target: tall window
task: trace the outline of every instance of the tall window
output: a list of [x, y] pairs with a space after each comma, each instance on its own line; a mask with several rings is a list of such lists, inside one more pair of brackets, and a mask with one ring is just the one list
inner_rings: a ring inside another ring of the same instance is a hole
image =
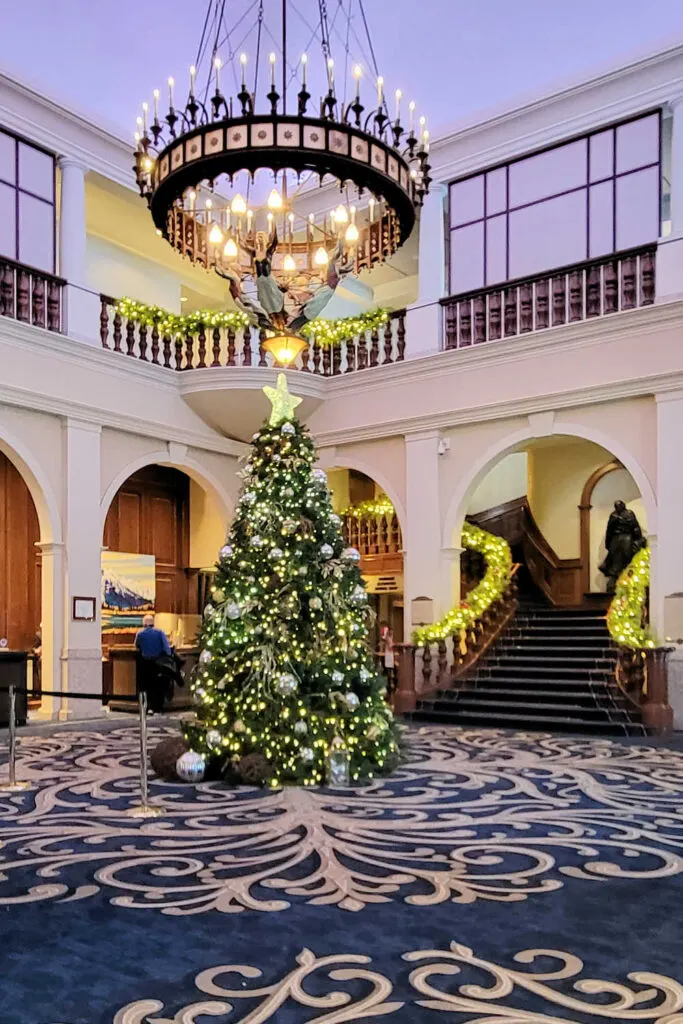
[[55, 168], [53, 156], [0, 129], [0, 256], [4, 256], [33, 268], [51, 273], [55, 271]]
[[456, 182], [450, 185], [450, 293], [457, 294], [532, 275], [657, 241], [660, 229], [660, 116], [658, 111]]

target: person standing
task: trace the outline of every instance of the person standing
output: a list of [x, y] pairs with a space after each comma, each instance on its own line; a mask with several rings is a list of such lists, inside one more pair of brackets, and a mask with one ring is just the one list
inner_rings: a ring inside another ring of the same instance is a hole
[[137, 675], [137, 690], [147, 694], [148, 710], [150, 714], [163, 712], [169, 685], [168, 665], [173, 658], [173, 654], [166, 632], [155, 627], [154, 615], [148, 614], [143, 617], [143, 628], [136, 634], [135, 643], [138, 652]]
[[380, 629], [380, 653], [382, 658], [384, 670], [384, 674], [387, 680], [387, 694], [390, 698], [396, 688], [397, 679], [396, 674], [393, 631], [387, 622], [382, 622]]

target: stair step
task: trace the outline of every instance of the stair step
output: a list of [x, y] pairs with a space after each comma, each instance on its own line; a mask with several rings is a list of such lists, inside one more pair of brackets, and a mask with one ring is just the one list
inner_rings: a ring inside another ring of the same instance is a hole
[[[572, 703], [546, 702], [533, 701], [528, 703], [511, 705], [517, 712], [534, 716], [543, 715], [547, 712], [557, 715], [572, 716], [582, 720], [593, 720], [608, 717], [607, 710], [596, 705], [587, 707]], [[511, 713], [510, 704], [506, 705], [493, 699], [474, 700], [461, 696], [457, 703], [457, 711], [470, 711], [474, 712], [480, 709], [494, 713], [507, 714]], [[435, 710], [452, 707], [452, 702], [437, 700], [432, 702]], [[622, 717], [617, 713], [616, 717]]]
[[[579, 706], [595, 706], [596, 696], [587, 688], [583, 691], [545, 689], [531, 690], [522, 687], [516, 688], [499, 688], [482, 685], [471, 688], [445, 691], [440, 696], [448, 698], [452, 694], [454, 699], [501, 700], [505, 702], [517, 700], [523, 702], [525, 698], [529, 698], [533, 702], [546, 702], [573, 703]], [[609, 695], [605, 691], [604, 697], [609, 700]]]
[[[552, 657], [557, 655], [558, 649], [556, 646], [550, 646], [546, 644], [530, 647], [517, 639], [507, 642], [505, 650], [509, 652], [525, 652], [532, 649], [534, 653], [528, 656], [533, 658], [538, 657], [540, 653], [547, 653]], [[612, 659], [616, 659], [616, 650], [606, 647], [601, 647], [593, 648], [575, 644], [569, 647], [573, 655], [572, 660], [593, 660], [596, 649], [607, 657]]]
[[581, 693], [592, 694], [593, 685], [606, 690], [606, 686], [602, 681], [592, 685], [589, 681], [555, 680], [545, 678], [520, 680], [514, 677], [497, 676], [484, 678], [479, 675], [468, 680], [474, 688], [484, 687], [497, 691], [501, 689], [513, 692], [520, 690], [527, 692], [550, 691], [557, 691], [569, 693]]
[[640, 723], [587, 722], [571, 717], [549, 716], [530, 719], [524, 714], [503, 714], [489, 715], [485, 713], [436, 711], [430, 710], [418, 711], [411, 714], [411, 719], [417, 722], [440, 722], [445, 724], [475, 726], [496, 729], [507, 727], [517, 729], [521, 727], [530, 731], [553, 731], [590, 734], [595, 735], [646, 735], [646, 731]]

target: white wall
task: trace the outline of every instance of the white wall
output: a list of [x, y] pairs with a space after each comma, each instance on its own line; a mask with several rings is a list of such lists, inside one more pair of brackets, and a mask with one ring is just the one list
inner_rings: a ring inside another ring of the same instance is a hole
[[471, 515], [484, 511], [526, 495], [527, 491], [528, 461], [527, 452], [516, 452], [506, 456], [492, 468], [490, 472], [479, 485], [472, 497], [467, 512]]
[[598, 569], [606, 554], [604, 541], [607, 522], [616, 500], [623, 500], [636, 515], [644, 534], [647, 530], [647, 512], [634, 480], [625, 469], [609, 472], [595, 486], [591, 500], [590, 525], [590, 589], [594, 592], [603, 592], [606, 588], [606, 578]]
[[94, 290], [115, 298], [128, 297], [151, 304], [159, 305], [172, 312], [180, 312], [181, 283], [178, 276], [158, 265], [99, 237], [88, 236], [86, 249], [87, 257], [87, 284]]

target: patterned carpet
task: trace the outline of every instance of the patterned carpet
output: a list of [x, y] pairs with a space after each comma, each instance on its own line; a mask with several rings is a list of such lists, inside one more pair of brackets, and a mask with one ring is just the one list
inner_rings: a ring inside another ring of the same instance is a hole
[[136, 799], [137, 729], [124, 727], [105, 732], [71, 731], [21, 738], [18, 775], [34, 784], [32, 792], [0, 795], [1, 1024], [235, 1024], [359, 1021], [382, 1016], [398, 1024], [450, 1021], [460, 1024], [596, 1024], [599, 1020], [683, 1024], [683, 973], [681, 931], [683, 892], [683, 752], [663, 747], [496, 731], [431, 728], [409, 733], [409, 761], [388, 780], [351, 791], [230, 789], [214, 782], [190, 787], [153, 782], [152, 799], [165, 809], [162, 818], [144, 821], [125, 815]]

